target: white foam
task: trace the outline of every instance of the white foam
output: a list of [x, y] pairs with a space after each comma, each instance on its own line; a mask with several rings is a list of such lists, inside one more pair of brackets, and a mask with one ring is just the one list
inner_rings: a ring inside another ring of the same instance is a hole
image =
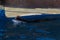
[[13, 22], [13, 26], [16, 27], [17, 27], [18, 24], [20, 24], [20, 25], [25, 23], [25, 22], [14, 19], [11, 21]]

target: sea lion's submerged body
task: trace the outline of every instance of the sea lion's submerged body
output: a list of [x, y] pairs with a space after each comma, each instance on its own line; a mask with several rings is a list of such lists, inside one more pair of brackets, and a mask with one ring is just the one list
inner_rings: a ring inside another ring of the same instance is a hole
[[19, 21], [28, 22], [42, 22], [49, 21], [56, 20], [60, 19], [60, 15], [58, 14], [45, 14], [43, 15], [31, 15], [27, 16], [29, 15], [25, 16], [17, 16], [15, 19]]

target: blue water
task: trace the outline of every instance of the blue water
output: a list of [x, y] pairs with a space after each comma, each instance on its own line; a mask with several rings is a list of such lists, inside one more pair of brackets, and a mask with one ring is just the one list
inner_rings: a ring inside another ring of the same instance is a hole
[[[29, 23], [25, 23], [23, 22], [16, 25], [12, 25], [15, 23], [11, 20], [15, 18], [7, 18], [4, 16], [0, 15], [0, 40], [60, 40], [60, 19], [54, 20], [43, 22], [39, 22]], [[4, 14], [3, 13], [3, 15], [4, 15]]]
[[4, 22], [6, 21], [1, 21], [2, 26], [1, 24], [0, 27], [0, 31], [1, 29], [0, 34], [1, 38], [3, 35], [3, 39], [1, 40], [60, 40], [60, 20], [56, 20], [54, 21], [43, 22], [33, 23], [23, 23], [20, 25], [19, 23], [18, 25], [14, 27], [13, 22], [12, 21], [8, 21]]

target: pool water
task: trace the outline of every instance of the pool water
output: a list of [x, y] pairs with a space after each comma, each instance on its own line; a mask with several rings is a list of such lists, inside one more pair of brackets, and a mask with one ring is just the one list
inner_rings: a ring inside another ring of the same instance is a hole
[[60, 20], [55, 20], [53, 21], [49, 21], [43, 22], [29, 23], [25, 23], [23, 22], [16, 25], [15, 26], [13, 21], [1, 21], [0, 30], [0, 37], [2, 37], [4, 38], [0, 40], [60, 40]]

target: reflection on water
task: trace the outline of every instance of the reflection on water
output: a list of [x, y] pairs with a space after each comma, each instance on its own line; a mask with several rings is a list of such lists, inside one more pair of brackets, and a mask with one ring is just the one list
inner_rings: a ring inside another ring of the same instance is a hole
[[[1, 21], [0, 29], [0, 31], [1, 29], [0, 34], [3, 33], [3, 34], [4, 35], [0, 35], [1, 38], [3, 36], [3, 39], [4, 40], [60, 40], [60, 20], [50, 21], [44, 22], [30, 23], [26, 23], [22, 22], [17, 24], [18, 25], [14, 25], [14, 22], [10, 20], [6, 20], [8, 21]], [[4, 31], [3, 32], [3, 30], [4, 30]], [[2, 39], [0, 39], [1, 40], [2, 40]]]

